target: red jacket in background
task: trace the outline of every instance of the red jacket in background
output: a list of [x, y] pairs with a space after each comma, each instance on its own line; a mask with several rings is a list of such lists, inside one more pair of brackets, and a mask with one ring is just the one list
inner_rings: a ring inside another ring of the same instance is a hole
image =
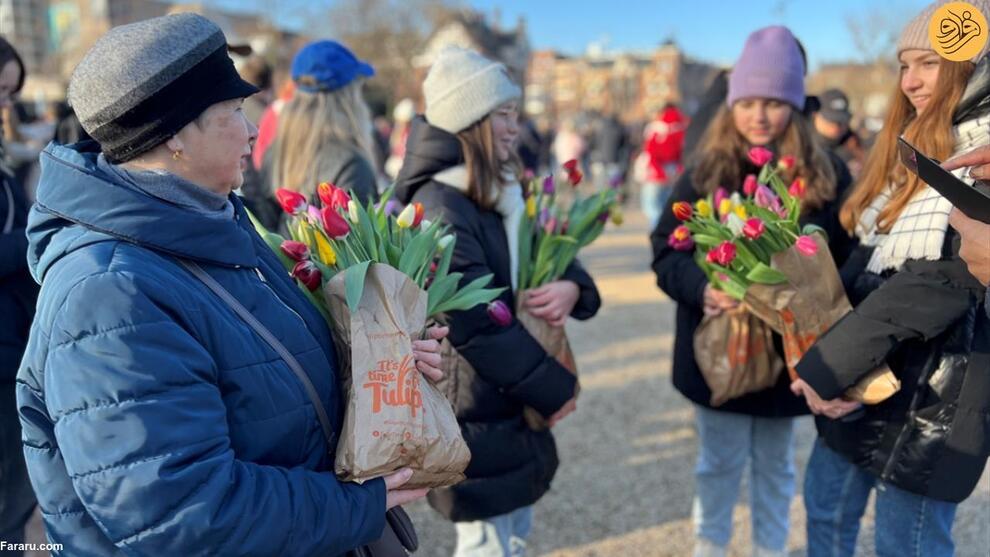
[[678, 175], [683, 169], [681, 158], [688, 120], [675, 106], [667, 106], [657, 117], [654, 121], [647, 125], [644, 131], [645, 142], [643, 148], [648, 157], [647, 180], [651, 182], [665, 183], [675, 176], [668, 176], [664, 166], [669, 165], [675, 165]]

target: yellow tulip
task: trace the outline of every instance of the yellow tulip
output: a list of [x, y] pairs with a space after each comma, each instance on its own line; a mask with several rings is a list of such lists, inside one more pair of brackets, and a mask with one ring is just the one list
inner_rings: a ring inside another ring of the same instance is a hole
[[736, 205], [733, 210], [734, 210], [734, 212], [738, 217], [742, 219], [746, 219], [747, 218], [747, 214], [744, 206], [740, 205]]
[[324, 236], [323, 234], [317, 233], [315, 235], [317, 250], [317, 254], [319, 261], [329, 266], [335, 265], [336, 261], [336, 255], [332, 247]]
[[696, 210], [698, 215], [705, 218], [711, 217], [712, 213], [712, 208], [710, 204], [707, 200], [701, 198], [696, 204]]
[[613, 206], [610, 212], [610, 217], [613, 224], [617, 226], [621, 226], [624, 221], [624, 216], [622, 210], [617, 206]]
[[537, 206], [535, 196], [530, 195], [526, 201], [526, 213], [527, 217], [531, 219], [535, 218], [537, 211]]
[[732, 211], [732, 203], [730, 199], [722, 199], [719, 204], [718, 209], [720, 216], [724, 216], [728, 214], [728, 213]]
[[416, 213], [415, 206], [411, 203], [401, 212], [397, 218], [397, 223], [400, 228], [409, 228], [414, 224]]

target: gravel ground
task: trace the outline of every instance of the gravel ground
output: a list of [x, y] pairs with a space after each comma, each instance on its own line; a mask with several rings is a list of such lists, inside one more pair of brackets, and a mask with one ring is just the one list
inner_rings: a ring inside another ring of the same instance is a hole
[[[672, 387], [669, 379], [675, 306], [658, 291], [648, 266], [650, 258], [645, 221], [639, 214], [630, 214], [626, 225], [603, 236], [581, 258], [595, 276], [605, 301], [601, 313], [589, 323], [571, 322], [568, 327], [583, 379], [579, 410], [555, 428], [562, 463], [551, 491], [537, 504], [534, 529], [530, 539], [530, 554], [556, 557], [689, 556], [692, 548], [691, 503], [693, 492], [693, 469], [697, 447], [690, 406]], [[976, 492], [958, 511], [954, 531], [959, 557], [987, 557], [990, 546], [990, 474], [985, 474]], [[422, 542], [418, 557], [451, 556], [454, 545], [454, 527], [422, 502], [408, 506]], [[750, 555], [748, 509], [744, 494], [735, 514], [736, 526], [731, 556]], [[792, 529], [788, 546], [792, 556], [805, 555], [803, 506], [799, 495], [791, 507]], [[799, 420], [796, 451], [798, 471], [803, 471], [815, 432], [810, 417]], [[864, 521], [858, 555], [872, 556], [873, 521], [871, 512]], [[29, 541], [43, 543], [44, 535], [38, 518], [32, 524]], [[28, 557], [41, 557], [42, 552], [31, 552]]]
[[[674, 325], [674, 306], [657, 288], [648, 264], [651, 259], [645, 221], [639, 214], [630, 214], [626, 225], [603, 236], [583, 253], [582, 260], [595, 277], [605, 301], [601, 313], [588, 323], [569, 322], [568, 329], [581, 371], [583, 389], [577, 412], [563, 421], [555, 430], [562, 463], [551, 491], [536, 505], [534, 529], [530, 539], [530, 554], [556, 557], [667, 556], [690, 555], [693, 541], [690, 514], [693, 491], [693, 469], [697, 448], [690, 405], [672, 387], [669, 377]], [[958, 511], [954, 533], [960, 557], [987, 557], [990, 546], [990, 474], [985, 474], [976, 492]], [[454, 527], [422, 502], [408, 508], [417, 525], [422, 548], [416, 555], [427, 557], [451, 556], [454, 545]], [[736, 528], [730, 555], [747, 556], [751, 554], [748, 507], [744, 495], [735, 513]], [[803, 504], [798, 494], [791, 507], [792, 529], [788, 545], [792, 556], [805, 555]], [[803, 471], [815, 434], [811, 418], [799, 419], [796, 454], [798, 470]], [[863, 523], [857, 555], [872, 556], [873, 523], [872, 511]]]

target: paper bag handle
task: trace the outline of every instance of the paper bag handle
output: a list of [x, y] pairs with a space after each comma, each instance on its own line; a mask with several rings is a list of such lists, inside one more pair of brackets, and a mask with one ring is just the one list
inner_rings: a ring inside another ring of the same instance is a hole
[[315, 410], [326, 440], [328, 444], [328, 451], [333, 451], [335, 434], [332, 429], [325, 409], [313, 384], [297, 360], [273, 334], [259, 321], [228, 291], [210, 275], [194, 262], [179, 258], [179, 262], [221, 299], [279, 355], [302, 383]]

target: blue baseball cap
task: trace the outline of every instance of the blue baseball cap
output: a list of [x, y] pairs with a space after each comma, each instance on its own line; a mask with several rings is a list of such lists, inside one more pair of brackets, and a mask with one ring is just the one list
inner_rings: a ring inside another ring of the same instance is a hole
[[311, 43], [302, 48], [293, 61], [291, 71], [292, 78], [299, 90], [312, 93], [333, 91], [345, 86], [359, 76], [370, 77], [375, 74], [374, 68], [369, 64], [356, 58], [352, 52], [340, 43], [328, 40], [324, 40]]

